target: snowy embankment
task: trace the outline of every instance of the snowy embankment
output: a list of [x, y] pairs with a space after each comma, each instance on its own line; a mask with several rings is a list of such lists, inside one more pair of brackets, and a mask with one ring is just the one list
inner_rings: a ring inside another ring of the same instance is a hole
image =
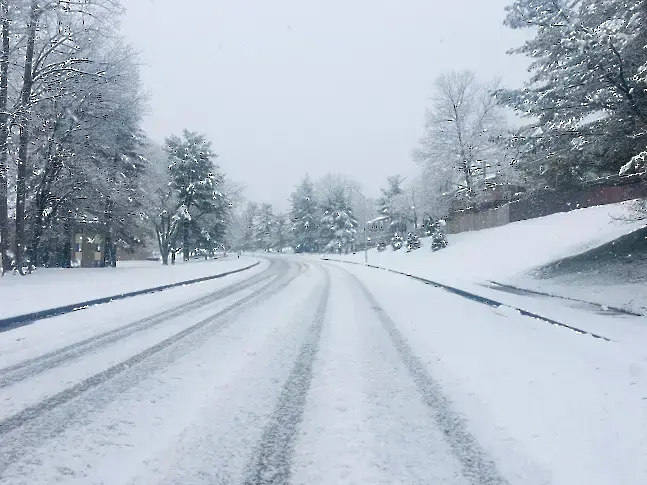
[[[584, 274], [571, 276], [568, 285], [552, 280], [536, 280], [532, 273], [535, 268], [599, 246], [644, 226], [644, 222], [627, 222], [621, 219], [628, 215], [628, 203], [588, 208], [510, 224], [501, 227], [457, 234], [448, 236], [450, 245], [441, 251], [431, 252], [426, 239], [422, 240], [422, 249], [412, 252], [387, 250], [381, 253], [374, 250], [369, 251], [368, 260], [371, 264], [411, 274], [463, 289], [474, 293], [551, 317], [570, 321], [581, 320], [582, 311], [576, 302], [499, 290], [491, 282], [511, 284], [521, 288], [536, 289], [556, 295], [590, 301], [601, 306], [615, 306], [643, 314], [647, 313], [647, 286], [640, 282], [610, 284], [599, 278], [593, 279]], [[606, 329], [605, 315], [592, 314], [588, 308], [587, 330], [600, 331]], [[329, 257], [363, 263], [364, 253]]]
[[185, 263], [179, 263], [173, 266], [163, 266], [160, 262], [146, 261], [120, 262], [117, 268], [39, 269], [31, 275], [23, 276], [9, 274], [0, 279], [0, 318], [4, 318], [110, 296], [218, 274], [238, 269], [254, 263], [254, 258], [230, 256], [226, 258], [205, 261], [195, 260]]

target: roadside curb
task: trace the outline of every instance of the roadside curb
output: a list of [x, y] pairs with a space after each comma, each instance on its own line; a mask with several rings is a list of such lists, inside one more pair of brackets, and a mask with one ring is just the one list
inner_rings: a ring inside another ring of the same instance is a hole
[[643, 317], [644, 315], [628, 309], [624, 308], [581, 299], [535, 290], [509, 284], [501, 283], [493, 280], [489, 280], [490, 283], [502, 288], [505, 288], [536, 295], [569, 301], [576, 302], [599, 307], [605, 307], [616, 312], [627, 315], [637, 317]]
[[0, 333], [24, 326], [34, 322], [88, 308], [92, 306], [98, 305], [142, 295], [154, 293], [181, 286], [185, 286], [216, 279], [248, 270], [260, 264], [260, 260], [253, 264], [240, 268], [222, 273], [168, 284], [160, 286], [113, 295], [62, 306], [21, 315], [0, 319]]
[[521, 315], [536, 319], [571, 330], [582, 335], [587, 335], [609, 342], [613, 340], [602, 335], [578, 328], [532, 312], [466, 291], [461, 289], [407, 273], [371, 264], [348, 261], [322, 257], [321, 260], [350, 264], [377, 269], [404, 276], [406, 276], [422, 283], [436, 287], [465, 298], [494, 308], [503, 307], [511, 308], [519, 312]]

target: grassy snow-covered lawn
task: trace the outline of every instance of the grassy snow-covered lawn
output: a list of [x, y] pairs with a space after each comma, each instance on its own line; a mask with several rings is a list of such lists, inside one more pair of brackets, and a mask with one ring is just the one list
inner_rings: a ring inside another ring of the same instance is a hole
[[0, 279], [0, 318], [13, 316], [127, 292], [139, 290], [225, 272], [252, 264], [255, 259], [248, 257], [237, 259], [235, 255], [223, 259], [207, 260], [193, 260], [186, 263], [179, 263], [173, 266], [163, 266], [160, 262], [146, 261], [120, 262], [117, 268], [103, 268], [39, 269], [29, 275], [24, 276], [8, 274]]
[[[602, 274], [595, 277], [585, 273], [562, 276], [558, 279], [537, 279], [533, 273], [535, 269], [566, 257], [572, 256], [602, 245], [644, 226], [645, 222], [626, 222], [621, 219], [629, 214], [629, 202], [577, 210], [510, 224], [501, 227], [449, 235], [449, 246], [445, 249], [435, 252], [430, 251], [427, 240], [423, 238], [422, 249], [409, 253], [388, 249], [381, 253], [374, 250], [369, 251], [369, 263], [402, 271], [471, 290], [491, 280], [553, 293], [562, 296], [579, 298], [605, 305], [617, 306], [647, 314], [647, 286], [644, 281], [626, 281], [616, 276], [611, 281]], [[341, 259], [364, 262], [363, 252], [353, 255], [344, 255]], [[498, 294], [481, 289], [480, 293], [490, 296]]]

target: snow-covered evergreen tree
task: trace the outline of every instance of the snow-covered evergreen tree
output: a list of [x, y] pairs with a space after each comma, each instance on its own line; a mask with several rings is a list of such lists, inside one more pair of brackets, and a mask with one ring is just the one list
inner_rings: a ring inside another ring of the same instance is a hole
[[387, 177], [388, 187], [380, 189], [382, 194], [377, 200], [378, 210], [380, 215], [389, 217], [389, 231], [391, 235], [398, 233], [406, 233], [407, 227], [407, 217], [406, 208], [400, 203], [404, 192], [402, 185], [404, 181], [403, 177], [399, 175]]
[[225, 240], [228, 227], [231, 221], [231, 214], [228, 197], [225, 193], [221, 193], [215, 200], [213, 209], [198, 219], [192, 219], [190, 227], [190, 246], [192, 251], [205, 255], [211, 256], [217, 251], [228, 248], [228, 241]]
[[620, 175], [625, 175], [637, 173], [642, 173], [647, 172], [647, 151], [644, 151], [635, 156], [626, 164], [620, 169]]
[[273, 242], [273, 230], [274, 216], [272, 210], [272, 205], [267, 203], [263, 203], [260, 208], [255, 225], [255, 240], [257, 249], [266, 251], [272, 248]]
[[247, 251], [256, 249], [256, 223], [259, 209], [257, 204], [249, 201], [242, 215], [242, 223], [243, 227], [241, 231], [240, 244], [240, 248]]
[[533, 30], [534, 36], [512, 52], [527, 55], [533, 59], [531, 66], [532, 76], [523, 88], [500, 93], [501, 99], [532, 121], [513, 140], [522, 158], [536, 175], [542, 175], [553, 184], [575, 183], [588, 175], [616, 172], [647, 146], [647, 94], [646, 90], [647, 4], [644, 0], [585, 0], [574, 2], [563, 0], [516, 0], [507, 10], [506, 25], [514, 29], [528, 28]]
[[290, 243], [290, 235], [288, 215], [284, 214], [277, 214], [274, 219], [273, 236], [273, 243], [274, 247], [278, 252], [282, 252]]
[[217, 155], [212, 151], [210, 142], [202, 135], [184, 129], [182, 138], [174, 135], [168, 138], [166, 142], [169, 159], [169, 169], [171, 176], [171, 188], [176, 192], [176, 196], [181, 208], [180, 213], [184, 218], [182, 230], [184, 260], [188, 260], [191, 248], [190, 241], [191, 221], [202, 217], [207, 214], [212, 215], [222, 209], [223, 205], [220, 199], [224, 196], [218, 189], [224, 178], [213, 161]]
[[330, 194], [324, 203], [323, 208], [323, 215], [321, 219], [321, 240], [325, 251], [334, 252], [348, 252], [353, 246], [355, 242], [358, 224], [354, 217], [350, 203], [346, 197], [343, 186], [339, 186], [331, 190]]
[[290, 215], [292, 224], [293, 241], [294, 247], [296, 252], [316, 252], [319, 248], [319, 228], [317, 208], [315, 197], [314, 185], [310, 178], [306, 175], [291, 195], [291, 204], [292, 206]]

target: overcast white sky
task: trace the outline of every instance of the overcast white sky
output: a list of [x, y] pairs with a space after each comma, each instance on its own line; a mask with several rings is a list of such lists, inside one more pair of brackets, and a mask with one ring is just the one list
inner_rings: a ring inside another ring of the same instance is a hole
[[124, 35], [141, 53], [143, 81], [151, 92], [151, 112], [144, 125], [152, 139], [160, 140], [185, 128], [204, 133], [212, 140], [225, 174], [247, 185], [246, 196], [255, 201], [273, 203], [279, 211], [287, 208], [287, 196], [306, 171], [315, 178], [329, 172], [340, 172], [358, 181], [367, 195], [374, 196], [389, 174], [416, 174], [410, 155], [420, 135], [432, 82], [442, 71], [470, 68], [483, 80], [499, 75], [507, 85], [518, 85], [526, 76], [524, 59], [506, 55], [506, 50], [521, 43], [523, 35], [503, 27], [504, 7], [510, 0], [122, 0], [128, 10], [123, 22]]

